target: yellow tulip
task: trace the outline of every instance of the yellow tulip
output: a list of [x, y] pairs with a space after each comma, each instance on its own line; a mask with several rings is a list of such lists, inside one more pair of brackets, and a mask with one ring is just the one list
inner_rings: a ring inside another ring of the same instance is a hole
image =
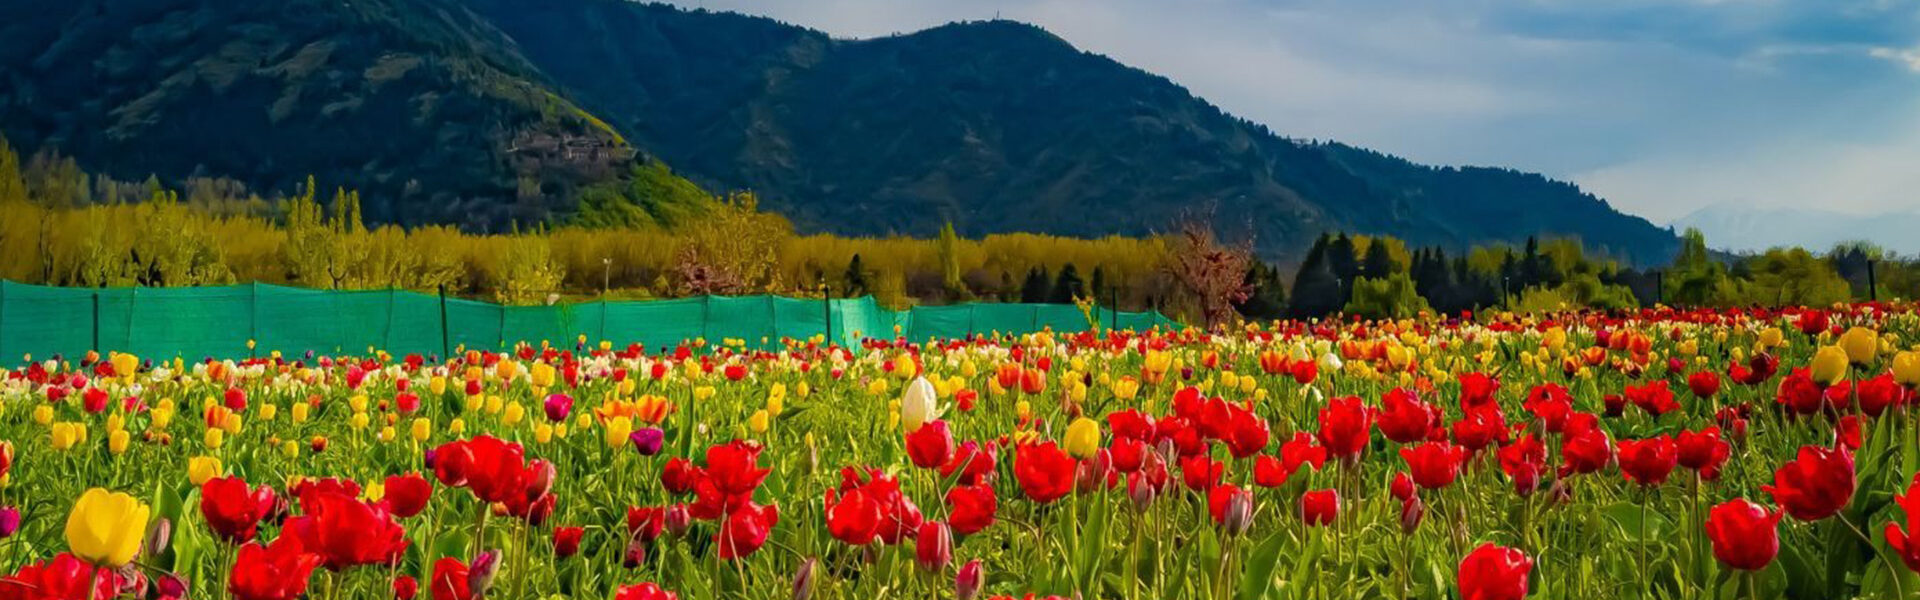
[[1849, 364], [1849, 354], [1837, 346], [1823, 346], [1818, 350], [1813, 358], [1810, 369], [1812, 378], [1817, 382], [1828, 385], [1835, 384], [1847, 377]]
[[410, 430], [411, 437], [417, 442], [426, 442], [430, 436], [432, 427], [431, 420], [424, 417], [414, 419], [411, 425]]
[[1758, 341], [1762, 344], [1769, 347], [1776, 347], [1782, 345], [1784, 341], [1784, 335], [1781, 329], [1777, 327], [1770, 327], [1761, 331], [1758, 335]]
[[460, 418], [454, 418], [449, 424], [449, 433], [456, 436], [463, 434], [465, 430], [464, 420]]
[[370, 424], [370, 418], [368, 414], [364, 412], [355, 412], [350, 418], [349, 424], [354, 429], [358, 430], [365, 429]]
[[766, 432], [769, 426], [769, 420], [768, 411], [763, 409], [757, 411], [751, 415], [748, 421], [749, 430], [757, 434]]
[[364, 412], [368, 409], [369, 399], [365, 394], [355, 394], [349, 398], [349, 406], [353, 412]]
[[308, 420], [310, 412], [310, 405], [304, 402], [296, 402], [291, 409], [291, 418], [294, 423], [302, 423]]
[[1131, 400], [1135, 398], [1140, 388], [1140, 384], [1138, 380], [1131, 376], [1124, 376], [1113, 382], [1112, 387], [1115, 398], [1123, 400]]
[[267, 402], [261, 403], [258, 411], [260, 420], [265, 421], [271, 421], [277, 414], [277, 405]]
[[436, 395], [441, 395], [445, 393], [447, 386], [447, 379], [443, 376], [433, 376], [430, 380], [428, 388], [431, 394]]
[[282, 443], [281, 447], [282, 455], [289, 459], [293, 459], [298, 457], [300, 446], [295, 440], [287, 440]]
[[546, 444], [550, 442], [554, 433], [554, 426], [546, 423], [540, 423], [535, 426], [534, 432], [536, 443]]
[[204, 435], [204, 444], [209, 449], [219, 449], [223, 444], [225, 432], [220, 429], [207, 429]]
[[75, 423], [58, 422], [51, 424], [50, 435], [51, 444], [55, 450], [64, 450], [72, 448], [81, 440], [85, 430], [84, 426]]
[[1870, 329], [1856, 326], [1849, 329], [1841, 337], [1838, 343], [1845, 351], [1848, 359], [1855, 364], [1869, 364], [1876, 358], [1879, 346], [1879, 339], [1877, 334]]
[[503, 397], [496, 395], [492, 395], [487, 397], [484, 410], [488, 413], [493, 414], [500, 414], [504, 408], [505, 403]]
[[630, 443], [629, 438], [633, 430], [631, 419], [625, 416], [617, 416], [608, 421], [605, 428], [605, 442], [609, 447], [618, 448]]
[[[698, 386], [693, 391], [693, 396], [696, 401], [704, 401], [713, 397], [715, 393], [715, 388], [711, 386]], [[690, 361], [688, 364], [692, 364]]]
[[104, 425], [105, 431], [110, 434], [124, 429], [124, 417], [117, 413], [108, 416]]
[[1902, 351], [1894, 356], [1892, 363], [1892, 372], [1897, 382], [1910, 387], [1920, 384], [1920, 354], [1912, 351]]
[[34, 420], [41, 425], [47, 425], [51, 423], [55, 415], [54, 409], [51, 405], [41, 404], [35, 408], [33, 415]]
[[109, 449], [112, 454], [117, 455], [123, 454], [127, 451], [130, 441], [130, 434], [123, 429], [121, 430], [116, 430], [109, 434]]
[[144, 540], [151, 509], [128, 494], [93, 487], [85, 492], [75, 504], [66, 524], [65, 535], [69, 548], [74, 555], [96, 565], [120, 568], [132, 561]]
[[795, 388], [795, 392], [798, 397], [803, 399], [809, 397], [811, 390], [809, 383], [803, 381], [797, 384]]
[[125, 353], [116, 353], [112, 356], [111, 361], [115, 374], [124, 379], [130, 379], [140, 364], [140, 360], [136, 355]]
[[1071, 423], [1066, 432], [1064, 440], [1064, 449], [1069, 455], [1082, 459], [1089, 459], [1098, 452], [1101, 440], [1101, 432], [1098, 423], [1091, 418], [1081, 417]]
[[188, 470], [189, 480], [196, 486], [202, 485], [207, 481], [220, 475], [222, 471], [221, 461], [217, 457], [207, 456], [199, 456], [188, 459]]
[[543, 389], [549, 387], [554, 383], [555, 373], [555, 368], [551, 365], [541, 362], [533, 365], [530, 371], [530, 376], [531, 382], [534, 387]]
[[386, 442], [390, 442], [397, 438], [397, 430], [392, 426], [383, 426], [378, 434], [379, 441]]
[[516, 401], [507, 405], [502, 418], [502, 424], [510, 426], [515, 425], [523, 419], [525, 414], [525, 406], [521, 403]]

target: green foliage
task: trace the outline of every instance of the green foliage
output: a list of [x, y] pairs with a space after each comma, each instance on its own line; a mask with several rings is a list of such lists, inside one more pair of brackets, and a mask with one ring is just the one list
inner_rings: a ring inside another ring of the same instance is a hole
[[1404, 273], [1396, 273], [1380, 278], [1360, 278], [1354, 282], [1351, 300], [1344, 307], [1344, 313], [1377, 319], [1388, 318], [1411, 318], [1431, 309], [1426, 300], [1419, 296], [1410, 277]]

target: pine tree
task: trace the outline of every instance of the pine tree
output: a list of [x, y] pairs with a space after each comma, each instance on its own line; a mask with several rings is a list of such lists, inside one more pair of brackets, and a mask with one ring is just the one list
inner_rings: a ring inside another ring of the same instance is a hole
[[869, 294], [868, 274], [862, 264], [860, 255], [856, 253], [851, 258], [843, 275], [844, 297], [860, 297]]
[[1037, 266], [1030, 269], [1024, 283], [1021, 288], [1020, 299], [1022, 303], [1034, 304], [1047, 303], [1052, 290], [1051, 281], [1045, 268]]

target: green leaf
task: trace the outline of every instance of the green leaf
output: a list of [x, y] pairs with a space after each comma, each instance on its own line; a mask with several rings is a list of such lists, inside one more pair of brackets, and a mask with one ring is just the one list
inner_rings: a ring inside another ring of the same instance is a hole
[[1259, 544], [1247, 560], [1236, 600], [1261, 600], [1272, 590], [1276, 572], [1279, 566], [1278, 555], [1286, 545], [1288, 535], [1286, 531], [1278, 531]]

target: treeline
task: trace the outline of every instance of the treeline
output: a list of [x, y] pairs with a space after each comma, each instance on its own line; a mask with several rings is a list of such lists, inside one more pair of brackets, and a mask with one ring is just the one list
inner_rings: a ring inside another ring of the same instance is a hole
[[[1920, 260], [1890, 255], [1867, 244], [1845, 244], [1820, 256], [1802, 249], [1778, 249], [1755, 255], [1715, 255], [1697, 232], [1688, 232], [1681, 251], [1666, 269], [1635, 269], [1606, 256], [1589, 255], [1576, 239], [1528, 240], [1523, 246], [1476, 247], [1462, 254], [1443, 248], [1409, 248], [1397, 238], [1329, 233], [1318, 238], [1297, 268], [1255, 260], [1250, 245], [1196, 244], [1186, 237], [1076, 239], [1027, 233], [961, 239], [949, 226], [933, 239], [797, 235], [784, 217], [760, 211], [751, 193], [712, 198], [676, 223], [606, 223], [601, 219], [535, 227], [501, 234], [475, 234], [444, 226], [368, 226], [361, 217], [359, 194], [309, 181], [289, 196], [262, 197], [228, 181], [197, 179], [176, 190], [154, 181], [131, 183], [90, 176], [67, 159], [42, 154], [22, 160], [0, 140], [0, 278], [29, 283], [78, 287], [214, 285], [253, 281], [331, 289], [445, 289], [457, 295], [523, 304], [607, 297], [630, 299], [708, 294], [873, 295], [889, 307], [974, 301], [1067, 303], [1087, 297], [1128, 310], [1159, 309], [1172, 315], [1218, 323], [1220, 311], [1250, 319], [1321, 317], [1339, 312], [1375, 318], [1502, 307], [1532, 312], [1577, 307], [1609, 309], [1651, 305], [1817, 305], [1853, 299], [1920, 296]], [[1203, 270], [1233, 264], [1226, 274]]]

